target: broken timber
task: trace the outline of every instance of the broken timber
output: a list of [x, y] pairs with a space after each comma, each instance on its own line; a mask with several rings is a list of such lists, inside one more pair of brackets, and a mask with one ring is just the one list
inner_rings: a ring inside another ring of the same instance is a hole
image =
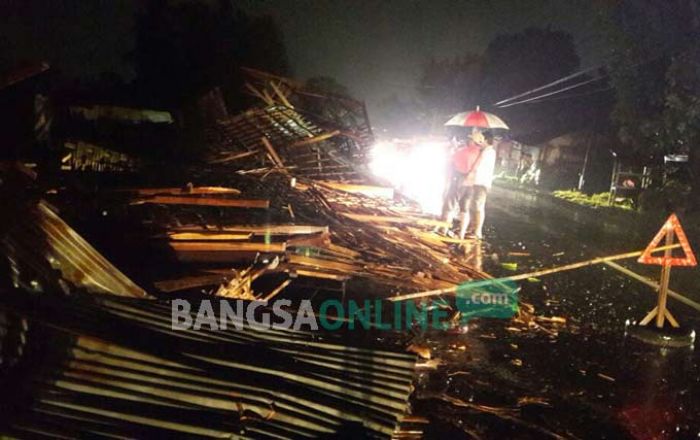
[[364, 214], [359, 214], [342, 212], [341, 215], [356, 221], [374, 223], [386, 223], [409, 224], [416, 224], [426, 226], [445, 226], [447, 223], [443, 221], [433, 219], [404, 216], [387, 216]]
[[170, 240], [179, 241], [241, 241], [248, 240], [252, 237], [253, 233], [227, 233], [185, 232], [179, 233], [170, 233], [169, 236]]
[[269, 208], [269, 200], [258, 200], [236, 199], [201, 197], [169, 196], [156, 196], [151, 198], [135, 201], [131, 204], [154, 204], [177, 205], [185, 205], [206, 206], [223, 207], [254, 208], [265, 209]]
[[186, 226], [171, 228], [174, 233], [180, 233], [189, 232], [205, 234], [234, 233], [250, 233], [257, 236], [272, 235], [294, 235], [317, 234], [317, 233], [326, 234], [329, 232], [328, 226], [300, 225], [289, 225], [282, 224], [278, 225], [232, 225], [220, 226], [209, 225], [204, 228], [191, 226]]
[[282, 253], [286, 250], [286, 243], [270, 243], [272, 244], [246, 242], [240, 243], [231, 243], [187, 242], [172, 242], [168, 245], [176, 252], [198, 251], [217, 252], [259, 252]]
[[390, 187], [385, 187], [369, 185], [352, 184], [329, 181], [320, 181], [319, 184], [326, 186], [330, 188], [352, 193], [386, 198], [390, 199], [394, 197], [394, 189]]
[[111, 191], [116, 192], [122, 192], [135, 193], [139, 196], [170, 195], [240, 195], [241, 191], [235, 188], [217, 187], [211, 187], [207, 186], [203, 187], [187, 187], [142, 188], [120, 188]]

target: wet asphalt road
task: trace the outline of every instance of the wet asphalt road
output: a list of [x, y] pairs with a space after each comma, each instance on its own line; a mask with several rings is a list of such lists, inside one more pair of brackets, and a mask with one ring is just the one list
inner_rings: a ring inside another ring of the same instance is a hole
[[[504, 438], [608, 438], [673, 439], [700, 438], [700, 354], [692, 348], [663, 348], [643, 343], [631, 337], [626, 330], [626, 321], [639, 321], [656, 303], [656, 293], [650, 288], [602, 265], [538, 278], [521, 284], [521, 299], [534, 305], [538, 315], [565, 317], [567, 324], [555, 335], [537, 331], [516, 331], [497, 319], [483, 319], [472, 321], [466, 334], [452, 335], [432, 333], [425, 336], [425, 342], [444, 363], [437, 371], [423, 373], [420, 379], [415, 408], [432, 420], [427, 437]], [[505, 276], [584, 260], [595, 257], [643, 249], [661, 225], [610, 220], [594, 215], [585, 215], [546, 198], [496, 188], [491, 194], [487, 207], [486, 240], [480, 255], [484, 270], [496, 276]], [[671, 288], [700, 302], [700, 268], [679, 268], [672, 271]], [[700, 328], [700, 313], [670, 298], [668, 307], [685, 328]], [[657, 280], [659, 266], [642, 266], [631, 259], [621, 264]], [[448, 403], [440, 396], [458, 399], [463, 404]]]

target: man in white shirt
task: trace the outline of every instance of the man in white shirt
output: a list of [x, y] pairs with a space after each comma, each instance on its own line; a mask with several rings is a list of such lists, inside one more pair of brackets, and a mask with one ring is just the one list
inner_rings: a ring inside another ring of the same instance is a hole
[[474, 235], [478, 239], [483, 239], [483, 226], [485, 218], [485, 204], [488, 191], [491, 187], [494, 173], [497, 156], [492, 132], [486, 131], [483, 136], [483, 142], [479, 142], [481, 150], [471, 172], [466, 175], [462, 183], [464, 196], [461, 201], [460, 206], [461, 211], [460, 226], [460, 239], [464, 239], [469, 226]]

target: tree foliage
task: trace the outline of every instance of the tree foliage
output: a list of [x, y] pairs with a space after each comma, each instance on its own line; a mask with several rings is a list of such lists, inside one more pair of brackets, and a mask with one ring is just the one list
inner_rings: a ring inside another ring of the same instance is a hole
[[484, 110], [493, 111], [508, 121], [514, 136], [530, 140], [552, 133], [561, 134], [562, 126], [590, 115], [590, 105], [560, 101], [554, 101], [533, 105], [521, 105], [500, 109], [493, 106], [497, 102], [535, 88], [574, 72], [579, 66], [579, 60], [572, 37], [568, 33], [549, 29], [530, 28], [521, 32], [501, 35], [494, 38], [482, 55], [469, 54], [461, 58], [442, 60], [431, 60], [424, 65], [418, 92], [421, 104], [421, 115], [428, 125], [434, 129], [452, 115], [458, 112], [473, 109], [478, 105]]
[[250, 17], [233, 7], [229, 0], [220, 0], [215, 4], [194, 0], [176, 2], [165, 0], [149, 0], [137, 18], [136, 27], [136, 41], [133, 59], [137, 84], [142, 92], [167, 105], [176, 105], [193, 98], [214, 86], [221, 86], [229, 103], [234, 105], [239, 96], [240, 88], [239, 66], [247, 66], [257, 68], [279, 74], [288, 74], [288, 62], [281, 35], [274, 21], [269, 17]]
[[666, 2], [658, 2], [650, 0], [623, 0], [618, 3], [609, 16], [608, 36], [614, 49], [611, 70], [612, 83], [616, 91], [616, 102], [613, 117], [619, 128], [620, 139], [633, 151], [660, 159], [661, 155], [671, 153], [689, 155], [693, 189], [696, 195], [700, 194], [700, 50], [696, 47], [700, 33], [700, 6], [693, 0], [670, 0]]
[[440, 60], [433, 58], [424, 64], [418, 90], [418, 95], [423, 108], [422, 117], [426, 124], [434, 129], [452, 115], [468, 108], [475, 108], [478, 103], [478, 85], [481, 80], [482, 59], [479, 55], [469, 54], [462, 57]]
[[584, 94], [600, 88], [600, 84], [592, 84], [576, 88], [571, 91], [543, 98], [536, 102], [532, 101], [514, 104], [519, 101], [525, 101], [589, 79], [587, 75], [579, 76], [564, 84], [509, 101], [505, 107], [493, 107], [496, 103], [542, 86], [576, 72], [581, 65], [572, 36], [566, 32], [549, 29], [530, 28], [518, 33], [498, 36], [489, 45], [484, 56], [483, 78], [480, 89], [480, 99], [483, 107], [492, 109], [506, 120], [511, 127], [511, 134], [520, 141], [528, 143], [539, 143], [566, 132], [587, 127], [599, 130], [597, 113], [606, 111], [607, 104], [604, 96], [593, 94], [578, 99], [566, 99], [567, 95]]
[[572, 37], [569, 33], [549, 29], [529, 28], [522, 32], [497, 36], [489, 45], [484, 56], [483, 79], [481, 83], [480, 97], [483, 104], [491, 104], [555, 80], [575, 71], [580, 63]]

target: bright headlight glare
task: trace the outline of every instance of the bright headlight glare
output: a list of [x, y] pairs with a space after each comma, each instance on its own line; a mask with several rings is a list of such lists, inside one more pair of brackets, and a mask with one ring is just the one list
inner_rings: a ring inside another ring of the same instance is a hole
[[372, 150], [371, 155], [370, 169], [376, 176], [387, 180], [398, 190], [408, 197], [416, 201], [425, 212], [437, 214], [441, 212], [443, 194], [446, 182], [446, 166], [447, 152], [446, 145], [434, 142], [420, 143], [401, 147], [389, 142], [378, 142]]

